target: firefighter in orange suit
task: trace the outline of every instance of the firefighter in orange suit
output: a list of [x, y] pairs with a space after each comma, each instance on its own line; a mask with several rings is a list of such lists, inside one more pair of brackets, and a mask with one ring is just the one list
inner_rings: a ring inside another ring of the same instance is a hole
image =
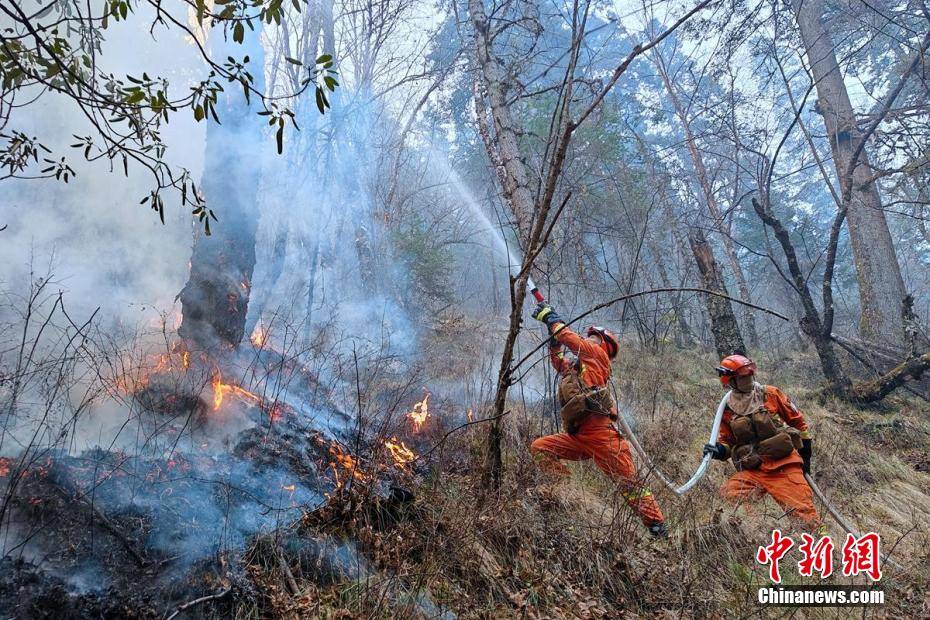
[[723, 359], [716, 370], [724, 387], [732, 390], [722, 418], [717, 444], [706, 444], [703, 452], [719, 460], [732, 459], [737, 471], [722, 487], [721, 492], [725, 497], [735, 502], [761, 499], [767, 492], [790, 516], [816, 531], [822, 530], [822, 521], [813, 504], [813, 493], [803, 476], [810, 471], [812, 443], [807, 424], [801, 411], [797, 409], [784, 392], [774, 386], [762, 385], [755, 381], [756, 363], [742, 355], [732, 355]]
[[[574, 416], [567, 420], [563, 401], [563, 423], [566, 432], [540, 437], [532, 442], [531, 451], [540, 468], [545, 472], [556, 477], [567, 477], [570, 472], [558, 459], [577, 461], [593, 459], [596, 465], [618, 484], [624, 498], [654, 536], [667, 536], [667, 530], [664, 517], [652, 493], [639, 482], [628, 444], [613, 426], [617, 413], [607, 388], [611, 374], [611, 362], [618, 354], [619, 346], [616, 336], [604, 328], [593, 326], [588, 329], [586, 339], [567, 328], [549, 304], [539, 304], [532, 316], [547, 325], [552, 338], [550, 345], [550, 357], [555, 370], [561, 375], [560, 400], [563, 394], [562, 385], [573, 382], [578, 384], [578, 396], [585, 402]], [[566, 347], [573, 354], [574, 360], [565, 356]]]

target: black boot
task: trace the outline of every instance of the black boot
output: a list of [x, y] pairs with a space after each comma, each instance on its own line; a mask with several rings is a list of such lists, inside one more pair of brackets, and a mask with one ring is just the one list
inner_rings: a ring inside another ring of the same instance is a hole
[[648, 527], [650, 535], [656, 538], [668, 538], [668, 529], [665, 522], [658, 522], [653, 524]]

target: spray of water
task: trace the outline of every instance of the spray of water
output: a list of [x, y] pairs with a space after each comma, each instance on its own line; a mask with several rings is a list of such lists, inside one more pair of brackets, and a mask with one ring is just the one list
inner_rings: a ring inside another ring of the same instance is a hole
[[[496, 249], [500, 252], [501, 256], [508, 258], [508, 266], [511, 271], [515, 268], [519, 270], [522, 266], [522, 260], [508, 244], [499, 228], [495, 227], [481, 208], [471, 191], [461, 178], [450, 166], [443, 155], [434, 148], [430, 148], [431, 158], [435, 166], [448, 176], [449, 181], [477, 221], [483, 225], [483, 231], [489, 235]], [[531, 277], [528, 280], [528, 286], [531, 291], [536, 291], [537, 287]]]

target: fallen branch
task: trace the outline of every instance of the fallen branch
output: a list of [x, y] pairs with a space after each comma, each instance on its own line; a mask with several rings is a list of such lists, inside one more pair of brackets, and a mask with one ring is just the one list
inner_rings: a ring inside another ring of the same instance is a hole
[[[857, 351], [855, 347], [851, 345], [850, 341], [838, 337], [834, 334], [831, 334], [831, 338], [850, 355], [855, 359], [878, 375], [881, 375], [881, 371], [870, 361], [864, 357], [865, 354]], [[910, 393], [930, 403], [930, 397], [906, 384], [901, 387]], [[898, 360], [888, 360], [892, 363], [896, 363]]]
[[880, 401], [891, 392], [911, 379], [920, 379], [924, 372], [930, 369], [930, 352], [904, 361], [883, 375], [873, 380], [856, 383], [850, 389], [850, 395], [855, 402], [870, 403]]
[[878, 343], [848, 338], [835, 333], [831, 333], [830, 338], [846, 350], [853, 348], [873, 358], [896, 365], [907, 356], [904, 349], [897, 349], [882, 343]]
[[231, 591], [230, 586], [219, 592], [214, 594], [201, 597], [180, 605], [175, 611], [165, 618], [165, 620], [171, 620], [188, 609], [208, 601], [221, 599], [228, 595]]
[[286, 583], [293, 596], [298, 596], [301, 591], [280, 547], [276, 546], [275, 549], [275, 554], [279, 567], [285, 575]]
[[[774, 310], [735, 298], [729, 295], [708, 289], [692, 287], [664, 287], [627, 294], [596, 305], [585, 312], [564, 323], [560, 330], [580, 320], [597, 311], [622, 301], [653, 294], [672, 292], [690, 292], [701, 293], [724, 298], [728, 300], [769, 314], [790, 322], [789, 318]], [[511, 374], [547, 343], [549, 339], [545, 339], [522, 358], [515, 364], [510, 366], [507, 372], [507, 377]]]

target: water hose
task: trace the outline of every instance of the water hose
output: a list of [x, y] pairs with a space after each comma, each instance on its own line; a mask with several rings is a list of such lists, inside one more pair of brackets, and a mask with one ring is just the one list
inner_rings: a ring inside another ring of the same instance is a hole
[[[847, 533], [851, 534], [857, 538], [861, 538], [859, 534], [855, 529], [850, 526], [848, 522], [838, 510], [831, 503], [819, 487], [810, 474], [805, 473], [804, 477], [813, 492], [823, 503], [828, 512], [833, 518]], [[890, 565], [899, 570], [903, 571], [904, 567], [889, 557], [884, 554], [881, 554], [882, 561]]]
[[[697, 484], [705, 474], [712, 457], [709, 453], [704, 456], [698, 468], [689, 480], [677, 488], [654, 464], [642, 447], [625, 417], [621, 412], [618, 416], [618, 421], [625, 436], [639, 456], [648, 466], [649, 472], [653, 474], [670, 490], [678, 495], [683, 495]], [[804, 477], [814, 494], [821, 500], [831, 517], [848, 533], [859, 539], [859, 534], [833, 505], [819, 487], [810, 474], [805, 473]], [[729, 390], [721, 400], [718, 406], [713, 423], [708, 443], [712, 445], [716, 444], [723, 415], [731, 393]], [[545, 299], [532, 279], [528, 278], [527, 283], [533, 297], [540, 303], [544, 303]], [[903, 566], [882, 553], [882, 561], [899, 570], [904, 570]]]
[[[705, 474], [712, 457], [708, 454], [704, 456], [698, 468], [688, 481], [678, 488], [654, 465], [643, 449], [623, 415], [618, 415], [618, 421], [625, 435], [640, 457], [648, 466], [649, 471], [662, 481], [670, 490], [678, 495], [683, 495], [693, 487]], [[724, 411], [730, 396], [729, 390], [721, 400], [718, 406], [713, 423], [708, 443], [715, 444], [717, 440]]]

